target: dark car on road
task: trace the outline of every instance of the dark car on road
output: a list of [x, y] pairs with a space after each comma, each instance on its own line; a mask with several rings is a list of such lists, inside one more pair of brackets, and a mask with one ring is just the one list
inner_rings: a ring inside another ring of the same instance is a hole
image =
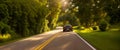
[[63, 32], [68, 32], [73, 31], [72, 25], [67, 25], [63, 26]]

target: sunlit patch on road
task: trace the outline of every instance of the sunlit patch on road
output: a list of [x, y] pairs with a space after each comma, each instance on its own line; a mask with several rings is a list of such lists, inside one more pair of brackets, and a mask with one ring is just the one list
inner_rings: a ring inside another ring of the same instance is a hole
[[[63, 31], [61, 30], [55, 30], [47, 32], [37, 35], [36, 35], [33, 37], [22, 40], [23, 41], [24, 41], [31, 40], [29, 41], [39, 40], [45, 38], [45, 36], [50, 35], [52, 35], [58, 32]], [[41, 37], [38, 36], [42, 35], [41, 36]], [[39, 38], [38, 39], [38, 37], [39, 37]]]

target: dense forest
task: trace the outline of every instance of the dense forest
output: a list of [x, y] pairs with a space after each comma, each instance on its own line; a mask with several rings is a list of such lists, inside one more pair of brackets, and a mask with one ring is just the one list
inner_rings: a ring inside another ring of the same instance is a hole
[[[56, 0], [52, 0], [52, 3], [51, 1], [51, 0], [49, 1], [45, 0], [1, 0], [0, 3], [0, 36], [3, 36], [7, 34], [11, 37], [13, 38], [17, 36], [23, 37], [30, 36], [36, 34], [42, 33], [43, 32], [51, 30], [49, 29], [54, 29], [56, 27], [56, 23], [58, 18], [58, 16], [60, 12], [60, 8], [59, 3], [56, 2], [59, 2]], [[51, 4], [54, 3], [56, 3], [56, 4]]]
[[[96, 26], [105, 23], [110, 24], [108, 25], [120, 24], [120, 1], [118, 0], [1, 0], [0, 3], [0, 36], [5, 36], [3, 35], [9, 34], [11, 38], [18, 36], [24, 37], [29, 36], [36, 34], [42, 33], [43, 32], [48, 31], [55, 28], [58, 24], [63, 25], [67, 23], [68, 23], [72, 25], [77, 25], [87, 27]], [[63, 24], [60, 24], [61, 23]]]

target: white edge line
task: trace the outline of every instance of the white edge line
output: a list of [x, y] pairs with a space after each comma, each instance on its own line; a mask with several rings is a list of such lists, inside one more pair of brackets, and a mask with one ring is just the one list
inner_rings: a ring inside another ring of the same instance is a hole
[[85, 40], [80, 36], [76, 33], [74, 34], [78, 36], [76, 37], [78, 37], [83, 41], [90, 47], [94, 50], [97, 50]]

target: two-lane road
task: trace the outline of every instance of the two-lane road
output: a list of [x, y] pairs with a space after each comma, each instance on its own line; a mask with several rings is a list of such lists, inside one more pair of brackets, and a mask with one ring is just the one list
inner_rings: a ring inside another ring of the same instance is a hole
[[95, 50], [95, 47], [94, 49], [91, 45], [90, 47], [90, 44], [85, 43], [85, 41], [84, 41], [79, 37], [75, 34], [77, 33], [71, 32], [61, 32], [63, 33], [59, 33], [61, 34], [59, 35], [50, 43], [48, 43], [50, 44], [46, 46], [41, 50]]
[[62, 32], [62, 30], [60, 29], [56, 29], [58, 30], [55, 30], [41, 34], [30, 37], [25, 39], [21, 40], [18, 41], [7, 45], [1, 46], [0, 45], [0, 50], [97, 50], [94, 48], [84, 40], [80, 37], [79, 36], [78, 37], [76, 33], [72, 32]]

